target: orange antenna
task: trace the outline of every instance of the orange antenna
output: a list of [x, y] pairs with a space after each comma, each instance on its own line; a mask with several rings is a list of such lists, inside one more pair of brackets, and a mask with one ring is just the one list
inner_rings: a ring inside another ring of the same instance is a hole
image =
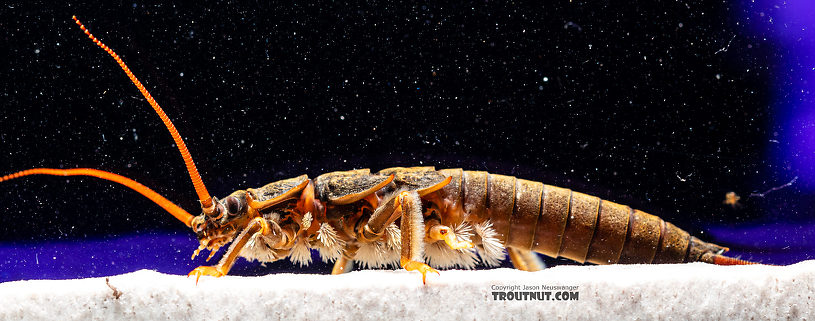
[[184, 161], [197, 194], [202, 205], [203, 210], [207, 213], [212, 213], [215, 207], [211, 197], [203, 183], [199, 173], [185, 144], [175, 127], [163, 110], [147, 90], [118, 55], [111, 49], [100, 41], [88, 31], [84, 25], [73, 15], [72, 18], [84, 33], [97, 45], [113, 57], [132, 82], [138, 89], [161, 119], [169, 131], [176, 144]]
[[133, 180], [123, 176], [108, 172], [94, 169], [85, 168], [63, 169], [41, 168], [35, 168], [18, 172], [0, 177], [0, 182], [31, 175], [75, 176], [90, 176], [100, 178], [120, 184], [130, 188], [146, 197], [160, 206], [176, 218], [185, 224], [189, 227], [194, 216], [149, 188]]

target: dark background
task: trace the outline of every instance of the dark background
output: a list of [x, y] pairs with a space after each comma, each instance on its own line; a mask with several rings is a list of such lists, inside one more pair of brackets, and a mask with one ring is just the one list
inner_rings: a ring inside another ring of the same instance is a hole
[[[751, 3], [668, 1], [616, 5], [606, 1], [503, 4], [501, 0], [466, 3], [362, 4], [333, 2], [309, 4], [225, 1], [208, 4], [157, 4], [138, 1], [60, 5], [14, 2], [0, 7], [2, 36], [0, 135], [0, 171], [7, 173], [34, 167], [90, 167], [114, 172], [138, 180], [196, 215], [198, 202], [178, 152], [164, 126], [115, 62], [75, 27], [70, 15], [76, 15], [99, 38], [120, 55], [168, 113], [184, 138], [211, 193], [216, 196], [305, 173], [313, 177], [329, 171], [400, 166], [460, 167], [516, 176], [574, 189], [651, 212], [706, 240], [729, 246], [744, 259], [781, 264], [812, 258], [812, 184], [802, 179], [762, 197], [747, 197], [790, 182], [803, 171], [782, 151], [792, 137], [777, 118], [787, 104], [809, 99], [808, 95], [784, 95], [786, 68], [796, 49], [777, 38], [779, 15], [792, 8]], [[0, 183], [0, 280], [94, 276], [149, 268], [181, 274], [204, 262], [186, 259], [197, 246], [192, 233], [153, 203], [124, 187], [91, 178], [37, 176]], [[264, 269], [255, 263], [237, 265], [237, 275], [275, 271], [329, 271], [327, 264], [304, 270], [285, 261]], [[733, 208], [721, 203], [730, 190], [742, 196], [741, 207]]]

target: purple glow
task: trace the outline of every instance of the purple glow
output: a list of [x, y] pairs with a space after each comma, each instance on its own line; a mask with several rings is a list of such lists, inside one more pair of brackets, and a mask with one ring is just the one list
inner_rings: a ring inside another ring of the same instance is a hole
[[812, 38], [815, 34], [815, 2], [808, 0], [789, 0], [784, 2], [770, 1], [763, 1], [764, 5], [769, 9], [777, 9], [775, 12], [776, 16], [771, 23], [777, 37], [783, 41], [789, 43], [812, 43]]
[[[223, 251], [208, 263], [204, 261], [205, 254], [190, 261], [190, 255], [197, 244], [193, 235], [183, 232], [154, 232], [137, 235], [112, 237], [103, 239], [86, 240], [78, 239], [32, 243], [0, 243], [0, 282], [34, 279], [65, 279], [110, 276], [145, 269], [155, 270], [164, 273], [184, 275], [199, 265], [211, 265], [218, 261]], [[775, 264], [789, 264], [812, 258], [815, 246], [815, 227], [796, 224], [775, 224], [777, 225], [735, 228], [731, 227], [713, 227], [709, 229], [711, 235], [703, 235], [705, 239], [730, 246], [731, 250], [728, 255], [752, 261]], [[300, 268], [285, 259], [265, 266], [239, 258], [229, 275], [262, 275], [272, 273], [329, 273], [332, 264], [320, 262], [318, 252], [312, 251], [312, 265]], [[546, 259], [549, 264], [576, 264], [562, 259]], [[502, 267], [511, 267], [509, 260], [504, 260]]]
[[[27, 243], [0, 243], [0, 282], [34, 279], [67, 279], [108, 276], [132, 272], [143, 269], [148, 269], [170, 274], [185, 275], [195, 267], [203, 265], [215, 265], [224, 253], [224, 248], [209, 262], [205, 262], [206, 250], [194, 260], [190, 260], [191, 253], [199, 245], [194, 235], [185, 231], [177, 232], [154, 231], [136, 235], [107, 237], [103, 239], [76, 239]], [[287, 260], [282, 260], [264, 265], [238, 258], [229, 275], [259, 275], [284, 272], [289, 273], [325, 273], [332, 270], [329, 264], [320, 262], [318, 254], [315, 250], [312, 254], [312, 264], [306, 268], [297, 267]]]
[[799, 177], [803, 187], [812, 190], [815, 186], [815, 104], [809, 101], [800, 100], [795, 104], [788, 105], [789, 111], [789, 115], [785, 125], [789, 142], [784, 151], [785, 156], [794, 170], [798, 172]]
[[781, 146], [770, 146], [770, 153], [774, 155], [780, 168], [787, 168], [800, 178], [801, 187], [808, 190], [815, 190], [815, 101], [812, 96], [815, 89], [815, 27], [815, 1], [807, 0], [793, 0], [782, 2], [768, 1], [750, 2], [747, 6], [752, 29], [757, 35], [769, 38], [778, 48], [774, 48], [776, 60], [769, 71], [775, 81], [772, 85], [774, 94], [771, 102], [774, 126], [773, 139], [779, 142]]
[[707, 229], [710, 235], [711, 240], [718, 244], [725, 244], [731, 248], [727, 255], [751, 261], [779, 265], [793, 264], [805, 260], [812, 259], [815, 252], [815, 226], [785, 223], [778, 223], [753, 226], [714, 226]]
[[25, 279], [62, 279], [105, 276], [131, 272], [141, 269], [151, 269], [166, 273], [182, 274], [192, 266], [193, 262], [189, 260], [189, 248], [196, 247], [197, 240], [188, 235], [166, 234], [152, 234], [91, 240], [64, 240], [35, 243], [0, 243], [0, 282]]

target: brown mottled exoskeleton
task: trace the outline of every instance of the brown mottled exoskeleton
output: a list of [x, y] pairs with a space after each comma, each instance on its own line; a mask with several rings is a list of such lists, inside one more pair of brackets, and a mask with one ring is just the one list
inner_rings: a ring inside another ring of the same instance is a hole
[[193, 216], [148, 188], [128, 178], [100, 170], [83, 168], [67, 169], [35, 168], [0, 177], [0, 181], [36, 174], [92, 176], [123, 184], [151, 199], [189, 227], [197, 234], [200, 244], [193, 257], [203, 249], [210, 250], [209, 259], [222, 247], [228, 244], [228, 249], [217, 265], [196, 267], [189, 275], [221, 276], [227, 274], [238, 257], [265, 262], [288, 258], [303, 265], [311, 261], [310, 249], [318, 250], [323, 260], [336, 261], [332, 273], [337, 274], [350, 270], [354, 261], [364, 266], [398, 266], [423, 273], [423, 282], [428, 272], [437, 272], [429, 266], [473, 268], [476, 264], [496, 265], [504, 258], [506, 249], [515, 268], [532, 271], [543, 268], [535, 253], [599, 264], [630, 263], [674, 263], [699, 261], [726, 265], [751, 263], [721, 255], [727, 248], [701, 241], [658, 217], [592, 196], [557, 187], [513, 177], [459, 169], [436, 170], [432, 167], [390, 168], [373, 173], [366, 169], [327, 173], [311, 180], [305, 175], [272, 183], [256, 189], [239, 190], [222, 199], [212, 198], [206, 189], [183, 141], [172, 123], [149, 93], [115, 52], [99, 41], [74, 17], [75, 21], [91, 40], [113, 57], [165, 123], [181, 153], [202, 206], [202, 214]]

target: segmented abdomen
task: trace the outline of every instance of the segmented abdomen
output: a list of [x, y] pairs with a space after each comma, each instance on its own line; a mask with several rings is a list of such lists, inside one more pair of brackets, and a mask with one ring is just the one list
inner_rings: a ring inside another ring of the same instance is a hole
[[702, 253], [722, 251], [722, 247], [700, 241], [686, 232], [656, 216], [596, 197], [558, 187], [508, 176], [478, 171], [463, 171], [459, 169], [440, 170], [444, 176], [453, 176], [453, 183], [444, 192], [458, 201], [467, 221], [479, 223], [490, 219], [500, 241], [507, 247], [531, 250], [553, 257], [565, 257], [582, 263], [589, 262], [597, 264], [632, 263], [679, 263], [699, 260]]

